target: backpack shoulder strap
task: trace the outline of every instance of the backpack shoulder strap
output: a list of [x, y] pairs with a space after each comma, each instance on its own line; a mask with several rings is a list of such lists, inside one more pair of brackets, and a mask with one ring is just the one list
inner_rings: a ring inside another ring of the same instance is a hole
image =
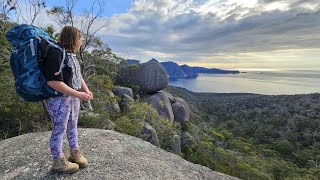
[[58, 49], [58, 50], [62, 51], [63, 55], [63, 57], [59, 68], [59, 71], [56, 73], [59, 74], [63, 71], [62, 70], [64, 67], [65, 62], [66, 58], [66, 53], [65, 49], [61, 47], [57, 44], [54, 43], [49, 40], [44, 39], [40, 39], [46, 42], [47, 44], [48, 42], [48, 44], [45, 49], [45, 51], [43, 57], [46, 58], [48, 54], [48, 51], [52, 48]]
[[66, 53], [64, 48], [62, 48], [63, 52], [63, 56], [60, 67], [58, 73], [60, 74], [61, 73], [64, 66], [66, 57]]

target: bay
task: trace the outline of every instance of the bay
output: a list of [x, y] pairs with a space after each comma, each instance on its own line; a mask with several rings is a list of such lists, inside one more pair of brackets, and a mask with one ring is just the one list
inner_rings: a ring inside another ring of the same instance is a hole
[[235, 74], [208, 74], [200, 73], [198, 77], [194, 79], [179, 79], [175, 81], [169, 81], [169, 85], [186, 88], [187, 89], [194, 92], [228, 93], [249, 93], [271, 95], [286, 95], [301, 94], [320, 93], [320, 71], [297, 70], [295, 71], [249, 71], [245, 73]]

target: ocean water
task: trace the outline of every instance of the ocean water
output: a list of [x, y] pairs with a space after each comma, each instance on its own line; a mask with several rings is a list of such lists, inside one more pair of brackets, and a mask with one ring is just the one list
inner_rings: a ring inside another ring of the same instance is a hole
[[233, 74], [206, 74], [200, 73], [198, 77], [194, 79], [180, 79], [176, 81], [169, 81], [169, 85], [175, 86], [182, 87], [194, 92], [202, 92], [225, 93], [250, 93], [270, 95], [286, 95], [299, 94], [320, 93], [320, 71], [308, 71], [302, 70], [300, 71], [264, 71], [266, 72], [258, 71], [247, 71], [247, 73]]

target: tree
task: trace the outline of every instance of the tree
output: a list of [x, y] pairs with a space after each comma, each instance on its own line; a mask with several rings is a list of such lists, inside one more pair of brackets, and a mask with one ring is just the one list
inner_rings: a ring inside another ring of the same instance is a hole
[[46, 7], [45, 1], [43, 0], [25, 0], [23, 1], [21, 0], [16, 3], [16, 16], [17, 22], [33, 25], [34, 25], [36, 21], [40, 15]]
[[68, 25], [73, 26], [79, 25], [79, 28], [83, 36], [83, 43], [79, 53], [80, 55], [82, 74], [84, 75], [84, 79], [88, 80], [94, 74], [95, 70], [95, 66], [92, 59], [86, 59], [85, 52], [90, 48], [99, 48], [104, 51], [108, 52], [108, 47], [103, 47], [103, 44], [100, 39], [96, 37], [96, 33], [107, 25], [103, 23], [103, 24], [94, 29], [93, 26], [98, 19], [102, 16], [104, 10], [103, 8], [103, 4], [101, 0], [94, 0], [89, 7], [89, 8], [84, 10], [79, 16], [75, 16], [74, 9], [77, 3], [77, 0], [66, 0], [65, 6], [55, 6], [50, 10], [46, 12], [51, 15], [52, 15], [55, 21], [60, 27]]
[[18, 0], [2, 0], [4, 1], [0, 2], [0, 30], [1, 32], [5, 32], [6, 30], [6, 28], [10, 18], [10, 13], [16, 9], [17, 1]]
[[77, 1], [78, 0], [65, 0], [65, 5], [63, 6], [55, 6], [53, 7], [49, 10], [47, 10], [47, 14], [51, 15], [56, 23], [61, 27], [71, 24], [71, 26], [74, 26], [74, 15], [73, 10], [76, 5]]
[[10, 14], [14, 11], [15, 11], [17, 4], [17, 0], [8, 0], [0, 2], [0, 48], [0, 60], [4, 63], [8, 62], [10, 55], [10, 47], [8, 42], [6, 41], [5, 36], [4, 37], [6, 31], [10, 28], [12, 23], [10, 23]]

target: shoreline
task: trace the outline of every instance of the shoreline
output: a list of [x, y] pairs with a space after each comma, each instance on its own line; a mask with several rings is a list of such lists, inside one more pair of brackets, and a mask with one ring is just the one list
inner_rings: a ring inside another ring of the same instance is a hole
[[311, 93], [305, 94], [277, 94], [273, 95], [267, 94], [248, 93], [225, 93], [209, 92], [195, 92], [187, 89], [183, 87], [176, 86], [170, 85], [169, 84], [167, 88], [172, 88], [181, 89], [185, 91], [187, 91], [194, 94], [204, 95], [208, 95], [223, 96], [292, 96], [301, 95], [305, 95], [320, 94], [320, 92]]

